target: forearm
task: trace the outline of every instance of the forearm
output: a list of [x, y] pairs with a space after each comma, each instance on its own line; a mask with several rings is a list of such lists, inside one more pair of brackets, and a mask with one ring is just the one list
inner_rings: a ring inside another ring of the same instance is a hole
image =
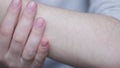
[[[38, 16], [42, 16], [47, 22], [47, 28], [45, 34], [45, 35], [50, 41], [51, 47], [49, 57], [50, 55], [50, 57], [65, 63], [71, 64], [77, 66], [81, 66], [82, 64], [86, 64], [96, 66], [108, 66], [119, 65], [120, 63], [120, 54], [119, 56], [120, 48], [119, 46], [120, 42], [120, 33], [119, 28], [120, 30], [120, 25], [119, 21], [117, 21], [111, 18], [103, 16], [97, 15], [85, 14], [74, 12], [64, 10], [56, 8], [46, 6], [39, 4], [37, 17]], [[8, 5], [10, 1], [9, 1], [5, 4], [2, 5]], [[2, 9], [4, 12], [6, 7], [8, 6], [4, 6], [4, 9]], [[4, 3], [3, 0], [0, 0], [0, 3]], [[1, 11], [1, 16], [5, 16], [4, 15]]]
[[[42, 6], [40, 3], [38, 14], [39, 16], [41, 15], [48, 23], [47, 29], [45, 35], [50, 41], [51, 45], [50, 57], [51, 57], [60, 61], [65, 62], [70, 64], [81, 65], [85, 63], [87, 66], [87, 64], [98, 66], [111, 66], [120, 64], [120, 61], [118, 61], [120, 58], [117, 58], [120, 56], [119, 54], [120, 48], [119, 50], [120, 38], [120, 31], [117, 29], [120, 29], [120, 22], [109, 17], [98, 15], [90, 14], [86, 14], [69, 11], [68, 11], [61, 9], [46, 6]], [[115, 65], [114, 63], [115, 61]]]

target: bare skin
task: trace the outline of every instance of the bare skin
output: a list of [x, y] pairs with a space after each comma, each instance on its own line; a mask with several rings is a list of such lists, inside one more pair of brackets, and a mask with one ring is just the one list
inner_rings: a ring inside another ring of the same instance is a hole
[[39, 18], [41, 17], [35, 19], [35, 16], [37, 12], [37, 5], [36, 3], [32, 1], [28, 3], [26, 7], [24, 9], [20, 17], [19, 16], [21, 11], [22, 5], [22, 1], [20, 0], [12, 0], [12, 1], [9, 7], [5, 16], [0, 25], [0, 62], [2, 62], [8, 66], [10, 68], [42, 68], [43, 63], [48, 53], [49, 45], [48, 47], [48, 42], [44, 37], [43, 39], [43, 35], [45, 28], [46, 24], [43, 18]]
[[[79, 67], [88, 65], [88, 67], [93, 66], [93, 67], [110, 68], [119, 68], [120, 66], [120, 53], [119, 55], [120, 49], [120, 27], [120, 22], [117, 20], [113, 18], [107, 16], [99, 15], [74, 12], [75, 11], [69, 11], [40, 4], [39, 3], [37, 16], [41, 16], [42, 17], [46, 20], [47, 24], [47, 28], [45, 32], [45, 37], [47, 37], [50, 42], [51, 46], [49, 54], [49, 57], [67, 64]], [[3, 17], [10, 0], [0, 0], [0, 3], [4, 3], [6, 4], [1, 4], [1, 18]], [[27, 1], [23, 3], [27, 3]]]

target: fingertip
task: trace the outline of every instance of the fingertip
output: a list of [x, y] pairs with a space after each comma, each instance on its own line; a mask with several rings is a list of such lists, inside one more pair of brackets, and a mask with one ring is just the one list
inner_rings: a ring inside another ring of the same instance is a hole
[[21, 6], [22, 4], [22, 0], [12, 0], [11, 4], [10, 5], [11, 7], [16, 8]]
[[42, 48], [47, 47], [49, 46], [49, 42], [48, 39], [44, 38], [41, 40], [41, 47], [44, 47]]
[[49, 41], [45, 38], [44, 37], [41, 41], [39, 48], [39, 52], [42, 53], [48, 53], [49, 49]]
[[45, 25], [45, 20], [43, 18], [39, 17], [36, 19], [35, 19], [34, 23], [36, 28], [45, 28], [46, 24]]
[[25, 13], [29, 15], [32, 14], [36, 14], [37, 12], [38, 5], [37, 4], [35, 1], [32, 0], [28, 2], [24, 10]]
[[37, 8], [37, 3], [34, 1], [29, 1], [29, 2], [26, 7], [30, 10], [33, 11], [31, 10], [36, 10]]
[[43, 17], [39, 17], [35, 20], [40, 20], [42, 22], [46, 24], [46, 22], [44, 18]]

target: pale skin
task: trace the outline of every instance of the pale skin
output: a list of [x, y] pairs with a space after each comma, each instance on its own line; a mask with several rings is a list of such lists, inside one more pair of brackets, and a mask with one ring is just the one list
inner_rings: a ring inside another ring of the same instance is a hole
[[[47, 28], [45, 32], [45, 37], [47, 37], [50, 42], [51, 46], [49, 53], [49, 57], [67, 64], [72, 65], [77, 67], [86, 66], [91, 67], [89, 66], [104, 68], [119, 68], [120, 66], [120, 44], [120, 22], [117, 20], [113, 18], [107, 16], [91, 14], [85, 14], [72, 11], [69, 11], [40, 4], [39, 3], [37, 16], [41, 16], [42, 17], [46, 20], [47, 24]], [[0, 7], [2, 10], [0, 11], [1, 13], [1, 18], [4, 16], [4, 12], [8, 6], [10, 0], [0, 0]], [[28, 2], [26, 1], [24, 1], [24, 4]], [[1, 4], [1, 3], [5, 3], [6, 4]]]
[[7, 14], [6, 12], [5, 16], [1, 22], [0, 27], [0, 62], [2, 62], [6, 64], [9, 68], [42, 68], [43, 63], [48, 53], [49, 48], [48, 44], [48, 40], [43, 37], [43, 35], [45, 28], [46, 24], [43, 18], [40, 17], [35, 19], [35, 18], [37, 11], [37, 5], [36, 3], [32, 1], [27, 4], [22, 13], [20, 17], [20, 13], [22, 6], [22, 1], [20, 0], [12, 0], [11, 4], [10, 4], [8, 9], [7, 10]]

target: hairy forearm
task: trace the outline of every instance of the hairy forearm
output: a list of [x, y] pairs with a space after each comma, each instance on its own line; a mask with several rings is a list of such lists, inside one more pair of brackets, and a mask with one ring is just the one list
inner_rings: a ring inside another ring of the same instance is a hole
[[[65, 63], [77, 66], [85, 65], [86, 64], [96, 66], [118, 66], [120, 65], [120, 53], [119, 55], [120, 49], [120, 45], [119, 47], [120, 41], [120, 22], [109, 17], [98, 15], [90, 14], [76, 13], [78, 12], [69, 11], [52, 7], [47, 6], [40, 4], [39, 4], [37, 17], [38, 16], [39, 16], [43, 17], [46, 20], [47, 24], [46, 32], [45, 33], [45, 37], [47, 37], [50, 41], [51, 47], [49, 56], [54, 59], [58, 60]], [[5, 12], [8, 5], [11, 0], [0, 0], [0, 4], [3, 6], [0, 6], [1, 10], [0, 11], [0, 17], [1, 19], [4, 15], [4, 11]], [[2, 4], [3, 3], [5, 4]]]

